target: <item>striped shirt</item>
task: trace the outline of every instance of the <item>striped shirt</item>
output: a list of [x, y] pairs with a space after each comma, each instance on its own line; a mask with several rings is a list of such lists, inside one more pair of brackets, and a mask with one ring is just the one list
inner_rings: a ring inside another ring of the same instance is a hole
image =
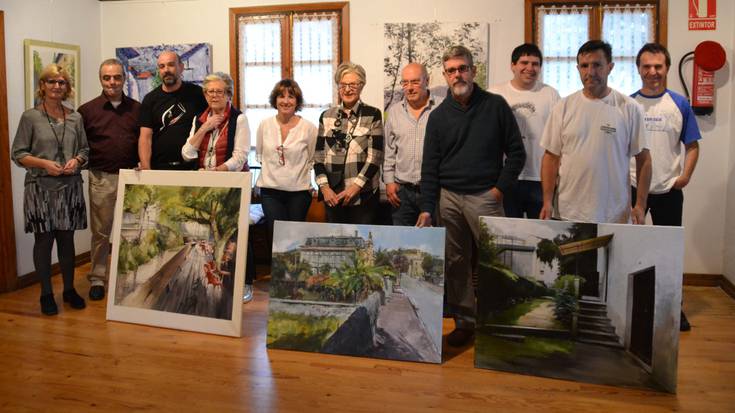
[[358, 102], [349, 116], [343, 111], [341, 106], [330, 107], [320, 117], [314, 160], [314, 169], [316, 176], [316, 181], [319, 186], [329, 184], [332, 190], [337, 194], [353, 183], [362, 188], [359, 196], [351, 201], [350, 206], [358, 205], [371, 197], [379, 188], [379, 173], [383, 158], [383, 128], [381, 112], [377, 108]]
[[395, 182], [418, 185], [421, 177], [421, 163], [423, 155], [423, 146], [426, 127], [429, 115], [442, 99], [435, 96], [429, 96], [428, 104], [422, 111], [417, 119], [410, 112], [405, 98], [389, 107], [385, 124], [385, 158], [383, 166], [383, 179], [386, 184]]

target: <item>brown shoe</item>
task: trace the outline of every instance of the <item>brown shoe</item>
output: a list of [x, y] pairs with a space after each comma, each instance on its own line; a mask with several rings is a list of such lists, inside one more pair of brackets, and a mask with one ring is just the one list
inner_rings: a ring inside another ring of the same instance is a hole
[[473, 329], [457, 328], [447, 335], [447, 342], [449, 346], [456, 347], [461, 347], [471, 342], [474, 338], [475, 333]]

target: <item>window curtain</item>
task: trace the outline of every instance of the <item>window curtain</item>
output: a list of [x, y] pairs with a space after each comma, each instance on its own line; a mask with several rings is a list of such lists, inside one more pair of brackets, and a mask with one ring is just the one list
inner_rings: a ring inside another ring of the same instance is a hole
[[630, 94], [638, 90], [642, 85], [635, 62], [636, 55], [642, 46], [646, 43], [654, 41], [655, 35], [654, 16], [655, 10], [653, 5], [611, 5], [613, 6], [603, 6], [602, 38], [613, 46], [613, 60], [616, 66], [611, 73], [608, 84], [612, 87], [626, 94]]
[[588, 38], [591, 6], [542, 6], [537, 8], [536, 20], [537, 24], [536, 30], [537, 36], [536, 42], [540, 47], [544, 56], [543, 69], [543, 81], [557, 89], [561, 96], [567, 96], [582, 87], [576, 67], [576, 55], [579, 48]]

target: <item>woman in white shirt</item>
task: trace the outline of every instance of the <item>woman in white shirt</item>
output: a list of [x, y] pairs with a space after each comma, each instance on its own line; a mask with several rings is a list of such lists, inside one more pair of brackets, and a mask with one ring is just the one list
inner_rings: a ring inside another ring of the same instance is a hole
[[304, 221], [312, 199], [311, 191], [311, 172], [316, 141], [317, 129], [315, 125], [295, 113], [303, 107], [303, 96], [299, 85], [291, 79], [285, 79], [277, 82], [270, 95], [269, 102], [277, 111], [276, 116], [263, 120], [259, 126], [257, 133], [256, 156], [262, 168], [256, 185], [261, 188], [262, 204], [269, 228], [272, 235], [274, 220], [292, 221]]
[[250, 144], [249, 127], [247, 117], [231, 105], [231, 98], [233, 94], [233, 82], [230, 76], [221, 72], [206, 75], [203, 85], [203, 91], [209, 106], [203, 113], [195, 117], [192, 124], [190, 135], [182, 148], [182, 156], [185, 161], [198, 160], [199, 169], [205, 170], [228, 171], [239, 171], [248, 170], [247, 161], [247, 155]]

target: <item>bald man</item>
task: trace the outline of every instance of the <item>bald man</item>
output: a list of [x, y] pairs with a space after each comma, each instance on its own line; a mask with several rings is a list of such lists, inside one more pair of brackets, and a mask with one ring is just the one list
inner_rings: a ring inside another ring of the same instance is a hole
[[403, 92], [403, 99], [390, 106], [387, 113], [387, 118], [384, 129], [386, 143], [383, 170], [383, 176], [388, 200], [392, 206], [393, 225], [414, 226], [420, 213], [419, 202], [420, 195], [419, 190], [424, 137], [427, 121], [431, 112], [442, 100], [431, 95], [428, 86], [428, 72], [422, 64], [410, 63], [403, 68], [400, 82]]
[[138, 151], [141, 169], [182, 170], [196, 169], [196, 161], [185, 162], [181, 155], [181, 149], [188, 137], [193, 119], [204, 111], [207, 106], [201, 87], [187, 82], [183, 82], [182, 77], [184, 68], [179, 56], [174, 51], [164, 51], [158, 56], [157, 67], [162, 84], [144, 97], [140, 110], [140, 134], [138, 144]]

